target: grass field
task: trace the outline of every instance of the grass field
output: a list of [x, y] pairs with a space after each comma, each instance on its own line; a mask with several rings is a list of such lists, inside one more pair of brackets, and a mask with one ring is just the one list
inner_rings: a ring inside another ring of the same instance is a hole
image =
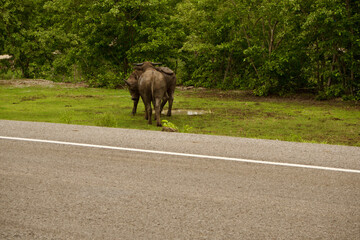
[[[288, 141], [322, 143], [360, 146], [360, 106], [355, 103], [336, 101], [319, 102], [308, 98], [259, 98], [242, 91], [228, 91], [197, 89], [184, 90], [177, 89], [175, 93], [174, 114], [170, 118], [164, 115], [161, 117], [179, 128], [180, 132], [221, 135], [241, 137], [284, 140]], [[144, 105], [139, 101], [138, 113], [134, 116], [131, 115], [132, 103], [127, 89], [118, 90], [77, 87], [65, 85], [37, 86], [26, 86], [10, 85], [3, 82], [0, 86], [0, 119], [32, 121], [128, 128], [162, 131], [154, 122], [149, 126], [144, 119]], [[186, 115], [189, 110], [195, 111], [203, 110], [204, 114], [198, 115]]]

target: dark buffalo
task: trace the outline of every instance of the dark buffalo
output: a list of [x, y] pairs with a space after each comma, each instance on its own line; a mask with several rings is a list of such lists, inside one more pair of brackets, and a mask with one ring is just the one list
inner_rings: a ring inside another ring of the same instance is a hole
[[129, 77], [125, 82], [128, 86], [131, 97], [131, 98], [133, 101], [133, 105], [132, 114], [135, 115], [140, 96], [138, 86], [138, 81], [143, 71], [135, 70]]
[[[130, 74], [128, 80], [124, 82], [128, 85], [131, 96], [134, 103], [132, 111], [132, 114], [135, 115], [140, 94], [138, 88], [138, 81], [142, 73], [148, 68], [150, 63], [153, 67], [160, 63], [154, 63], [146, 62], [144, 63], [140, 63], [136, 64], [134, 72]], [[172, 104], [173, 104], [175, 87], [176, 87], [176, 77], [174, 72], [170, 69], [166, 67], [155, 67], [156, 70], [162, 73], [165, 79], [167, 84], [167, 88], [166, 93], [162, 100], [160, 111], [161, 112], [163, 108], [167, 101], [169, 101], [169, 106], [167, 116], [171, 116]]]
[[166, 98], [163, 99], [161, 106], [161, 112], [163, 108], [167, 101], [169, 102], [169, 106], [167, 114], [167, 116], [171, 116], [171, 112], [174, 98], [174, 94], [176, 85], [176, 77], [174, 72], [170, 69], [166, 67], [156, 67], [156, 70], [160, 71], [163, 75], [166, 81], [167, 85], [167, 93]]
[[138, 91], [144, 103], [145, 107], [145, 119], [147, 119], [149, 124], [153, 123], [152, 122], [152, 112], [151, 104], [152, 102], [155, 110], [155, 118], [157, 122], [157, 126], [162, 126], [160, 118], [161, 101], [166, 94], [167, 90], [167, 84], [163, 74], [156, 70], [154, 66], [150, 62], [146, 62], [142, 64], [142, 70], [144, 71], [139, 78], [138, 83]]

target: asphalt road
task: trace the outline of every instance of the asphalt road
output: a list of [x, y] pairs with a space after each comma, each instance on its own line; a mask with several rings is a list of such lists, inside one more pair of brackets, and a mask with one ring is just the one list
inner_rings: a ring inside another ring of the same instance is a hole
[[[0, 121], [0, 239], [360, 239], [360, 148], [354, 147], [296, 143], [215, 136], [105, 128], [56, 124], [7, 121]], [[162, 153], [145, 152], [140, 150], [156, 150]], [[179, 156], [172, 153], [185, 153], [189, 155]], [[59, 142], [36, 141], [40, 139]], [[272, 163], [276, 165], [261, 164], [261, 162]], [[302, 165], [316, 167], [307, 168]], [[347, 172], [340, 169], [351, 170]]]

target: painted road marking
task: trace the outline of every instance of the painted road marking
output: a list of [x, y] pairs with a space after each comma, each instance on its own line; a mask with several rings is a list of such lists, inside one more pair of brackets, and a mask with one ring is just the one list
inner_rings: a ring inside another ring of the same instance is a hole
[[360, 170], [352, 169], [339, 168], [327, 167], [311, 165], [297, 164], [289, 163], [275, 162], [255, 160], [236, 158], [216, 156], [203, 155], [182, 153], [151, 150], [140, 149], [132, 148], [119, 147], [100, 145], [89, 144], [68, 142], [36, 139], [12, 137], [0, 136], [0, 139], [21, 141], [34, 142], [55, 144], [85, 147], [95, 148], [116, 150], [136, 152], [158, 154], [167, 155], [188, 157], [208, 159], [222, 160], [229, 161], [233, 161], [247, 163], [269, 165], [289, 167], [303, 168], [312, 169], [341, 172], [354, 173], [360, 173]]

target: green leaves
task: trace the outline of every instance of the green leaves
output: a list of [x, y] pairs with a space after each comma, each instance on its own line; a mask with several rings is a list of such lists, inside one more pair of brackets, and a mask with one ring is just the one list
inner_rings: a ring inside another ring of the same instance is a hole
[[127, 75], [132, 70], [130, 62], [153, 61], [160, 61], [176, 71], [179, 80], [182, 84], [229, 89], [240, 88], [253, 90], [258, 95], [281, 94], [304, 88], [314, 88], [322, 92], [341, 86], [341, 93], [355, 95], [360, 93], [360, 62], [358, 58], [360, 51], [360, 3], [348, 0], [286, 0], [282, 1], [270, 0], [126, 0], [26, 0], [20, 1], [2, 0], [0, 7], [0, 53], [14, 56], [14, 67], [22, 72], [24, 77], [41, 77], [55, 79], [72, 79], [75, 74], [97, 86], [116, 87], [120, 84], [119, 78]]

